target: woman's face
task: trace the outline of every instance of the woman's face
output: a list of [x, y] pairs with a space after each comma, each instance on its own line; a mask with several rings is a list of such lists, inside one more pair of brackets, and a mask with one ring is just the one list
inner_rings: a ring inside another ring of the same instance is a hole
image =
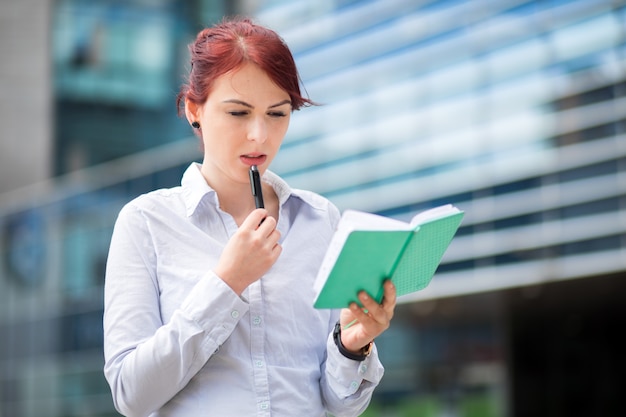
[[249, 182], [248, 170], [250, 166], [257, 165], [261, 174], [265, 171], [277, 153], [288, 128], [292, 109], [289, 94], [273, 83], [266, 73], [254, 64], [247, 64], [232, 72], [227, 73], [216, 79], [211, 92], [206, 102], [194, 109], [188, 101], [187, 106], [201, 126], [201, 134], [204, 145], [204, 158], [202, 170], [205, 176], [213, 182]]

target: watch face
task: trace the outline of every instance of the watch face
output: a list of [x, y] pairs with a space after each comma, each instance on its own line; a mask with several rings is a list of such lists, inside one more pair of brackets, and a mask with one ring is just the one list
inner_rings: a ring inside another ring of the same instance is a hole
[[368, 356], [369, 356], [373, 348], [373, 342], [370, 342], [368, 345], [363, 348], [363, 355]]
[[25, 286], [32, 287], [38, 285], [43, 279], [44, 274], [45, 252], [45, 235], [44, 220], [42, 215], [32, 210], [19, 213], [8, 217], [4, 227], [5, 260], [9, 275], [20, 284]]

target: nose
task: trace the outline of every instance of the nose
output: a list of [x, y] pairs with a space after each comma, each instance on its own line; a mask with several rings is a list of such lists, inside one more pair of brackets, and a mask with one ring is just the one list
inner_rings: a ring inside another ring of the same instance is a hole
[[248, 131], [248, 140], [255, 141], [260, 143], [264, 143], [267, 139], [268, 133], [267, 123], [262, 117], [258, 117], [253, 119], [250, 124]]

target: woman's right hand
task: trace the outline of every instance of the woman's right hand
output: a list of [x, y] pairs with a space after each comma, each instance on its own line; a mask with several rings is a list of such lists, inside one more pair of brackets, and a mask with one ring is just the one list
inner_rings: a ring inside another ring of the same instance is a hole
[[277, 223], [275, 218], [269, 216], [266, 209], [257, 209], [251, 212], [225, 246], [214, 272], [239, 295], [251, 284], [256, 281], [272, 267], [283, 249], [278, 242], [280, 238], [280, 233], [276, 228]]

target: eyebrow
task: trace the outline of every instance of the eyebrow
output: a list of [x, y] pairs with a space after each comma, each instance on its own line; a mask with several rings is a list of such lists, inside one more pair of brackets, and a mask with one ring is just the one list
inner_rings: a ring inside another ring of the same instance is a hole
[[[246, 102], [236, 99], [231, 99], [227, 100], [224, 100], [223, 103], [232, 103], [242, 105], [249, 108], [254, 108], [254, 106]], [[284, 100], [278, 103], [272, 105], [267, 108], [275, 108], [287, 104], [291, 105], [291, 101], [287, 99]]]

